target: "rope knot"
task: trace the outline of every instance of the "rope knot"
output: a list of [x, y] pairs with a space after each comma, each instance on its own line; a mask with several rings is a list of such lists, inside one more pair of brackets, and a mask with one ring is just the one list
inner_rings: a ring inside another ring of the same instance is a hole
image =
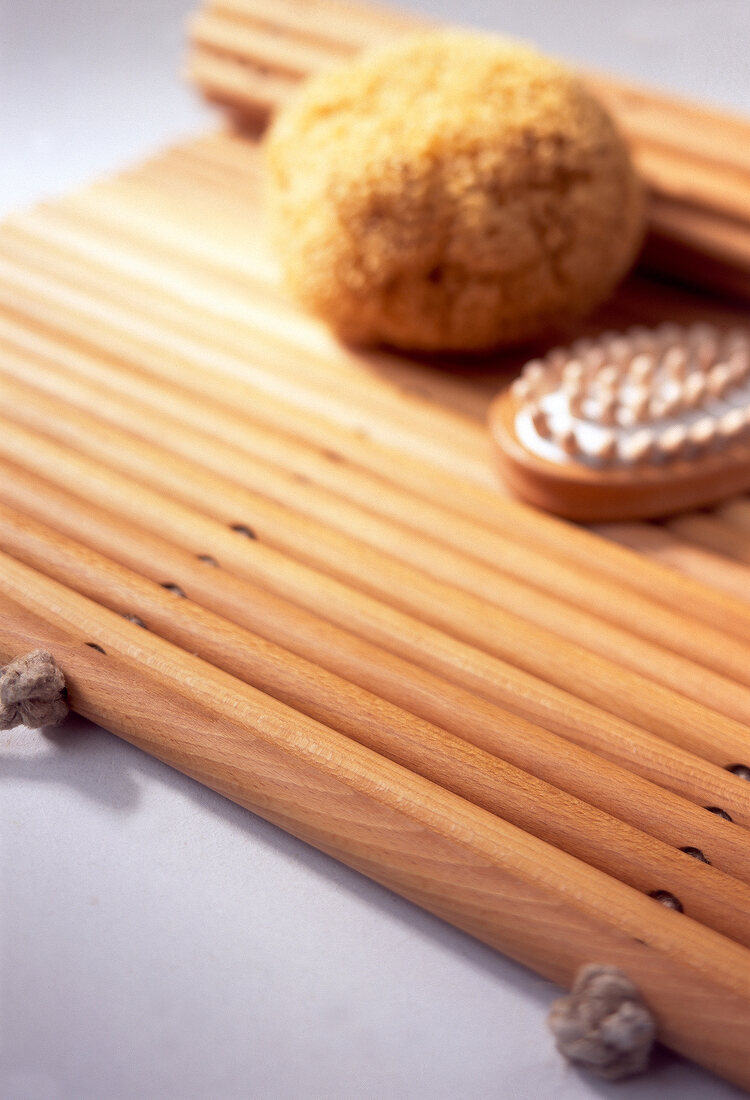
[[50, 653], [42, 650], [35, 650], [12, 661], [0, 670], [0, 729], [7, 730], [19, 725], [35, 728], [58, 724], [64, 720], [69, 710], [65, 695], [65, 682], [63, 674]]
[[616, 1080], [642, 1072], [646, 1069], [656, 1032], [655, 1022], [636, 987], [624, 973], [612, 966], [590, 964], [579, 970], [570, 994], [553, 1002], [547, 1021], [555, 1037], [557, 1048], [571, 1062], [578, 1064], [607, 1079]]

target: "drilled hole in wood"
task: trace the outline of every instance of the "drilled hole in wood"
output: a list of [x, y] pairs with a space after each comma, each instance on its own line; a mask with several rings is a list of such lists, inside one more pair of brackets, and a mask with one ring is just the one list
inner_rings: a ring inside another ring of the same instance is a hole
[[125, 620], [134, 624], [144, 629], [148, 629], [146, 623], [138, 615], [131, 613], [123, 613], [122, 616]]
[[745, 780], [750, 781], [750, 766], [742, 764], [736, 764], [727, 767], [727, 770], [733, 774]]
[[217, 560], [210, 555], [206, 554], [198, 555], [198, 560], [207, 565], [218, 568], [219, 564]]
[[687, 846], [680, 849], [681, 851], [695, 859], [704, 863], [710, 864], [710, 862], [701, 850], [695, 847]]
[[169, 582], [165, 583], [161, 583], [161, 587], [170, 592], [171, 592], [181, 598], [185, 598], [185, 593], [179, 585]]
[[93, 642], [87, 642], [86, 645], [91, 648], [101, 653], [101, 654], [106, 655], [106, 651], [98, 644]]
[[729, 814], [726, 811], [719, 807], [710, 806], [705, 808], [710, 812], [720, 818], [730, 822], [733, 820]]
[[667, 908], [680, 912], [684, 911], [681, 903], [674, 895], [667, 891], [661, 890], [650, 892], [649, 896]]
[[247, 538], [254, 540], [258, 538], [253, 529], [245, 525], [239, 524], [235, 525], [232, 525], [231, 530]]

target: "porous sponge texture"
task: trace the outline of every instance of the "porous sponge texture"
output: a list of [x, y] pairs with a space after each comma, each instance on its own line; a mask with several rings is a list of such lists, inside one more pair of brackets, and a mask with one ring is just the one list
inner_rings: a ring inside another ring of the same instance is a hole
[[268, 199], [273, 239], [288, 286], [303, 305], [327, 321], [344, 340], [361, 344], [383, 343], [428, 352], [483, 349], [536, 337], [559, 322], [587, 311], [606, 297], [634, 260], [643, 235], [644, 196], [623, 139], [606, 111], [565, 68], [530, 48], [492, 36], [449, 30], [416, 35], [314, 78], [278, 116], [267, 137]]

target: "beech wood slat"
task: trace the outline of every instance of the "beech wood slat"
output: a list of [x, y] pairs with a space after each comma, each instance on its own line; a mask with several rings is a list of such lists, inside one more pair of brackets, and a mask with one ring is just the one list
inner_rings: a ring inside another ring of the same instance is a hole
[[[132, 522], [164, 536], [198, 555], [210, 553], [226, 568], [330, 621], [487, 699], [661, 783], [699, 801], [703, 766], [694, 767], [684, 755], [678, 763], [675, 747], [525, 673], [372, 600], [310, 570], [188, 508], [147, 489], [15, 425], [7, 421], [0, 433], [0, 448], [9, 459], [64, 488], [75, 484], [77, 493]], [[734, 808], [725, 800], [716, 803], [738, 822], [746, 823], [750, 786], [725, 772], [723, 781]], [[744, 737], [729, 757], [714, 753], [721, 768], [741, 762], [747, 745]], [[721, 774], [712, 772], [717, 784]]]
[[[435, 471], [412, 470], [414, 465], [401, 462], [382, 448], [375, 449], [365, 440], [354, 438], [348, 433], [338, 432], [333, 439], [336, 449], [347, 455], [354, 450], [353, 458], [396, 479], [400, 469], [403, 479], [431, 493], [434, 497], [461, 509], [472, 518], [482, 516], [483, 522], [494, 523], [518, 539], [526, 539], [551, 550], [559, 557], [562, 553], [570, 554], [589, 571], [593, 569], [604, 571], [620, 584], [639, 587], [646, 593], [662, 600], [666, 597], [672, 605], [679, 608], [690, 607], [692, 612], [709, 622], [720, 620], [728, 628], [750, 637], [750, 619], [747, 612], [705, 588], [687, 584], [670, 571], [650, 568], [642, 559], [617, 553], [616, 548], [587, 540], [584, 533], [545, 517], [537, 515], [514, 502], [498, 500], [496, 496], [474, 489], [450, 477], [439, 477]], [[236, 408], [239, 400], [247, 411], [257, 414], [258, 400], [252, 388], [227, 381], [228, 399]], [[194, 365], [181, 361], [179, 369], [185, 377], [185, 382], [205, 395], [215, 386], [211, 375], [196, 373]], [[322, 443], [330, 429], [322, 423], [316, 430], [313, 416], [308, 412], [295, 418], [295, 430], [315, 432], [315, 443]], [[284, 417], [294, 413], [290, 406], [280, 407], [266, 397], [261, 401], [276, 425], [284, 424]], [[92, 319], [87, 317], [87, 327], [78, 327], [79, 334], [87, 330], [93, 340], [95, 331]], [[43, 289], [37, 281], [34, 287], [39, 319], [38, 299]], [[157, 365], [168, 361], [151, 353], [151, 362]], [[138, 355], [131, 342], [131, 358]], [[106, 316], [111, 328], [111, 312]], [[69, 309], [66, 321], [71, 321]]]
[[[702, 104], [675, 98], [651, 88], [646, 89], [620, 78], [588, 71], [585, 76], [587, 83], [609, 106], [633, 137], [637, 137], [639, 150], [644, 146], [659, 149], [665, 147], [689, 160], [697, 170], [701, 161], [708, 163], [714, 171], [718, 168], [735, 173], [744, 183], [750, 168], [747, 120], [711, 109]], [[201, 12], [202, 18], [213, 21], [230, 20], [235, 27], [262, 28], [284, 40], [292, 36], [326, 45], [332, 54], [346, 58], [365, 48], [394, 40], [398, 35], [431, 25], [423, 16], [395, 8], [345, 4], [332, 0], [321, 3], [314, 0], [205, 0]], [[241, 50], [249, 61], [254, 50]], [[744, 220], [748, 217], [746, 205], [740, 214]], [[201, 34], [193, 36], [199, 46]]]
[[360, 50], [366, 46], [383, 44], [392, 40], [397, 30], [408, 31], [419, 25], [428, 25], [427, 20], [415, 13], [384, 8], [374, 4], [359, 4], [355, 10], [346, 0], [333, 0], [329, 2], [290, 0], [210, 0], [204, 11], [232, 18], [236, 22], [269, 27], [292, 26], [308, 39], [325, 43], [328, 47], [349, 53]]
[[701, 547], [742, 563], [750, 565], [750, 533], [716, 515], [704, 515], [700, 513], [688, 513], [683, 516], [677, 516], [665, 523], [666, 528], [680, 537]]
[[[141, 206], [128, 186], [127, 196], [98, 193], [79, 203], [36, 210], [28, 223], [21, 214], [5, 223], [2, 241], [8, 264], [23, 250], [23, 263], [32, 275], [48, 275], [54, 285], [56, 272], [74, 273], [73, 284], [90, 293], [93, 271], [101, 272], [97, 297], [116, 302], [127, 299], [133, 304], [151, 298], [151, 308], [143, 307], [143, 315], [186, 336], [208, 339], [216, 346], [251, 360], [260, 354], [269, 373], [288, 381], [302, 374], [306, 388], [336, 405], [345, 383], [350, 404], [388, 415], [422, 438], [435, 433], [431, 418], [438, 412], [447, 438], [486, 461], [486, 449], [476, 442], [475, 424], [484, 419], [489, 393], [496, 388], [495, 378], [488, 380], [486, 396], [451, 374], [446, 361], [438, 368], [379, 351], [355, 351], [337, 343], [321, 325], [297, 311], [280, 290], [275, 266], [267, 267], [265, 250], [249, 245], [243, 249], [244, 267], [233, 267], [235, 256], [213, 248], [191, 247], [187, 223], [196, 221], [182, 199], [171, 202], [171, 228], [164, 218], [143, 218]], [[149, 236], [155, 219], [164, 240], [157, 246]], [[473, 475], [492, 485], [486, 467], [476, 467]], [[303, 347], [310, 361], [302, 367], [293, 353]], [[44, 248], [44, 259], [35, 258], [34, 237]], [[237, 219], [231, 220], [226, 234], [237, 238]], [[494, 375], [511, 377], [510, 363]], [[175, 208], [180, 209], [185, 228], [175, 220]], [[127, 215], [132, 208], [141, 213], [137, 220]], [[85, 253], [91, 273], [79, 261]]]
[[750, 887], [585, 803], [432, 725], [427, 724], [371, 694], [185, 600], [21, 514], [0, 506], [0, 546], [15, 558], [122, 615], [135, 614], [155, 633], [280, 701], [317, 720], [572, 855], [648, 894], [662, 888], [679, 898], [686, 914], [744, 945], [750, 946]]
[[750, 541], [750, 500], [746, 497], [740, 497], [729, 500], [718, 506], [715, 513], [724, 520], [744, 532]]
[[[594, 608], [603, 617], [746, 683], [749, 676], [746, 646], [733, 645], [722, 632], [709, 630], [694, 622], [687, 628], [686, 619], [634, 594], [626, 601], [621, 600], [621, 588], [564, 566], [458, 517], [447, 525], [444, 511], [327, 457], [278, 434], [271, 435], [245, 417], [231, 416], [175, 389], [166, 388], [163, 378], [150, 385], [123, 365], [69, 349], [0, 318], [0, 336], [36, 357], [35, 383], [60, 396], [73, 393], [70, 372], [105, 385], [109, 389], [78, 390], [77, 406], [111, 416], [123, 427], [134, 424], [146, 429], [145, 410], [169, 412], [173, 424], [155, 425], [155, 440], [168, 436], [174, 449], [181, 424], [190, 424], [213, 437], [215, 449], [230, 443], [246, 455], [241, 463], [230, 454], [224, 470], [242, 470], [240, 481], [248, 483], [253, 456], [269, 464], [258, 468], [262, 491], [271, 495], [278, 465], [289, 475], [280, 492], [291, 490], [296, 508], [313, 506], [317, 483], [353, 498], [356, 503], [443, 541], [455, 549], [512, 574], [514, 587], [503, 586], [505, 607], [511, 599], [533, 619], [537, 598], [523, 582], [525, 578], [582, 608]], [[603, 653], [609, 629], [603, 623], [594, 630], [592, 617], [577, 615], [567, 604], [555, 615], [555, 606], [545, 616], [542, 602], [537, 622], [574, 640], [596, 635], [596, 648]], [[434, 574], [446, 580], [456, 576], [461, 586], [490, 600], [499, 578], [483, 570], [470, 585], [472, 562], [455, 558]], [[387, 526], [379, 547], [400, 556], [399, 545], [415, 564], [430, 572], [430, 548], [410, 535], [399, 539], [402, 528]], [[614, 648], [605, 654], [645, 673], [653, 663], [649, 647], [633, 647], [631, 639], [611, 633]], [[362, 513], [344, 513], [339, 525], [330, 509], [323, 520], [362, 536], [368, 520]], [[691, 675], [678, 661], [668, 682], [679, 690], [682, 682], [690, 695]], [[740, 719], [748, 704], [740, 694], [729, 711]], [[708, 703], [710, 678], [694, 686]], [[720, 684], [712, 705], [724, 711], [719, 699], [727, 686]], [[128, 406], [125, 395], [136, 397], [141, 404]], [[15, 375], [22, 378], [26, 372], [24, 359]]]
[[[64, 286], [59, 288], [56, 297], [65, 299], [67, 309], [84, 313], [93, 333], [96, 325], [113, 330], [113, 336], [124, 328], [126, 341], [135, 338], [148, 345], [159, 347], [180, 358], [198, 356], [200, 362], [234, 378], [247, 378], [261, 386], [274, 398], [292, 402], [316, 415], [333, 417], [350, 432], [363, 432], [369, 422], [371, 433], [384, 444], [407, 450], [418, 457], [448, 468], [454, 454], [458, 456], [453, 466], [454, 475], [477, 479], [490, 487], [496, 479], [486, 460], [488, 446], [467, 418], [456, 415], [445, 417], [445, 430], [435, 437], [437, 406], [423, 399], [418, 400], [403, 387], [397, 391], [404, 401], [394, 401], [395, 394], [384, 395], [376, 402], [367, 379], [363, 378], [359, 393], [326, 380], [326, 370], [321, 368], [318, 378], [310, 382], [299, 370], [299, 351], [247, 330], [234, 350], [198, 340], [191, 333], [189, 328], [133, 312], [133, 303], [114, 304]], [[17, 265], [3, 259], [0, 263], [0, 279], [8, 272], [12, 288], [49, 283], [32, 272], [24, 273]], [[446, 457], [445, 448], [454, 436], [454, 444]], [[311, 359], [315, 364], [315, 352], [307, 352]], [[388, 415], [374, 416], [378, 409]], [[244, 358], [239, 349], [246, 344]]]
[[[641, 780], [637, 772], [624, 770], [537, 725], [526, 723], [515, 706], [512, 714], [414, 664], [401, 659], [226, 571], [216, 559], [192, 554], [158, 536], [10, 464], [0, 463], [0, 500], [158, 583], [176, 583], [193, 601], [414, 714], [648, 832], [678, 847], [698, 847], [717, 865], [744, 880], [749, 873], [747, 836], [710, 814], [686, 813], [684, 804], [665, 788], [670, 786], [697, 804], [722, 806], [738, 822], [745, 822], [750, 808], [750, 788], [728, 772], [645, 736], [636, 728], [605, 721], [599, 739], [590, 731], [588, 742], [596, 752], [609, 752], [632, 768], [647, 759], [647, 773], [659, 788]], [[543, 719], [566, 735], [564, 716], [571, 702], [558, 692], [558, 711]], [[591, 712], [578, 704], [571, 716], [576, 732], [587, 721], [591, 725]]]
[[748, 727], [595, 654], [450, 586], [442, 584], [331, 529], [292, 514], [269, 499], [208, 472], [205, 466], [112, 428], [4, 377], [0, 389], [4, 436], [10, 437], [9, 418], [77, 450], [92, 462], [104, 464], [227, 525], [247, 523], [258, 535], [256, 557], [271, 549], [284, 555], [289, 569], [296, 569], [308, 602], [321, 616], [330, 618], [330, 603], [337, 597], [351, 612], [359, 606], [367, 630], [380, 630], [387, 610], [409, 614], [455, 639], [505, 661], [627, 721], [640, 725], [669, 741], [721, 765], [738, 760], [748, 750]]
[[[76, 709], [140, 747], [558, 983], [569, 986], [579, 966], [595, 958], [621, 967], [637, 983], [656, 1018], [662, 1041], [746, 1088], [750, 1083], [746, 1052], [750, 1036], [750, 996], [747, 949], [646, 897], [315, 722], [297, 715], [231, 678], [5, 557], [0, 570], [0, 657], [6, 661], [40, 644], [52, 652], [64, 670]], [[110, 650], [101, 655], [84, 643], [100, 639]]]
[[[227, 422], [201, 424], [202, 434], [186, 432], [182, 425], [191, 418], [183, 402], [169, 419], [160, 414], [170, 402], [164, 386], [154, 386], [148, 406], [103, 386], [94, 386], [70, 375], [77, 365], [63, 355], [64, 370], [54, 365], [55, 345], [49, 345], [46, 358], [17, 356], [4, 350], [0, 339], [0, 370], [22, 383], [27, 376], [39, 390], [154, 444], [168, 439], [171, 452], [187, 459], [202, 453], [202, 466], [342, 533], [356, 532], [359, 540], [468, 593], [582, 646], [742, 722], [750, 716], [750, 693], [709, 669], [721, 669], [741, 682], [750, 683], [749, 648], [682, 616], [672, 615], [633, 597], [635, 623], [663, 624], [662, 646], [652, 645], [564, 602], [546, 597], [522, 580], [524, 565], [519, 561], [515, 577], [505, 576], [465, 555], [441, 549], [440, 544], [419, 537], [414, 531], [380, 521], [360, 509], [347, 508], [338, 497], [323, 496], [316, 502], [314, 486], [299, 481], [293, 471], [283, 476], [273, 464], [258, 463], [245, 448], [229, 448], [224, 441], [229, 434]], [[584, 580], [582, 604], [618, 606], [622, 594], [615, 588], [590, 586]], [[706, 667], [701, 668], [675, 654], [689, 652]], [[248, 433], [248, 424], [237, 423], [237, 439]], [[541, 562], [538, 578], [543, 579], [547, 563]], [[192, 411], [200, 422], [202, 411], [200, 405]], [[534, 570], [534, 559], [526, 561], [526, 570]]]
[[302, 78], [312, 72], [321, 71], [335, 63], [342, 53], [332, 51], [329, 45], [320, 44], [310, 37], [280, 35], [263, 24], [248, 26], [219, 12], [198, 11], [193, 17], [190, 24], [190, 32], [192, 39], [210, 52], [223, 56], [249, 56], [256, 52], [264, 57], [264, 64], [283, 76]]
[[747, 566], [684, 540], [676, 532], [659, 525], [624, 523], [600, 525], [597, 529], [607, 538], [661, 562], [744, 603], [750, 602], [750, 573]]

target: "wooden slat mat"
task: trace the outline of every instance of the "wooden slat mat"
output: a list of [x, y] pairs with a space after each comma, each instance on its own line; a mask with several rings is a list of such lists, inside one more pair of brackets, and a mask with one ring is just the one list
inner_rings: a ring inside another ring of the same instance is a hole
[[[666, 1041], [737, 1081], [745, 1081], [746, 995], [738, 974], [748, 940], [746, 830], [750, 823], [750, 789], [734, 768], [749, 765], [750, 501], [741, 499], [661, 524], [621, 524], [596, 533], [538, 513], [506, 496], [492, 467], [485, 420], [489, 400], [540, 347], [480, 360], [422, 360], [344, 348], [286, 298], [263, 236], [261, 155], [255, 140], [221, 131], [178, 146], [129, 171], [6, 220], [0, 229], [0, 549], [4, 554], [1, 607], [21, 602], [29, 566], [39, 573], [23, 639], [45, 618], [45, 593], [56, 600], [43, 634], [57, 644], [60, 620], [81, 610], [80, 591], [105, 605], [85, 618], [101, 643], [114, 630], [107, 607], [146, 625], [151, 664], [142, 679], [175, 661], [162, 637], [182, 646], [181, 690], [161, 689], [159, 714], [133, 699], [109, 701], [107, 668], [69, 648], [71, 666], [105, 701], [88, 711], [138, 743], [139, 721], [161, 722], [157, 754], [560, 982], [567, 982], [590, 948], [584, 929], [607, 927], [600, 944], [609, 961], [627, 962], [657, 1008]], [[257, 780], [248, 757], [241, 781], [213, 760], [209, 776], [195, 754], [212, 706], [205, 693], [193, 714], [188, 695], [202, 675], [191, 657], [199, 651], [209, 663], [230, 717], [251, 712], [258, 727], [279, 720], [281, 748]], [[560, 338], [668, 320], [739, 324], [741, 311], [636, 274], [601, 312]], [[313, 813], [295, 818], [315, 731], [307, 715], [367, 745], [341, 750], [341, 774], [322, 782]], [[523, 829], [519, 843], [537, 923], [496, 903], [517, 881], [497, 869], [510, 851], [495, 835], [506, 819]], [[392, 808], [330, 838], [328, 817], [369, 800], [368, 759], [389, 792]], [[203, 638], [199, 605], [258, 632], [284, 650], [253, 649], [228, 621]], [[413, 784], [426, 807], [444, 803], [440, 837], [426, 818], [415, 833], [402, 804]], [[296, 755], [294, 797], [272, 803], [286, 732]], [[180, 617], [121, 566], [188, 596], [193, 608]], [[646, 896], [668, 883], [687, 905], [682, 924]], [[418, 854], [426, 836], [441, 855], [423, 872]], [[549, 930], [557, 919], [570, 919], [571, 935], [562, 947]], [[703, 975], [702, 934], [711, 939], [715, 974]], [[168, 728], [172, 712], [191, 729], [184, 746]], [[290, 652], [321, 668], [306, 683]], [[459, 844], [449, 821], [453, 811], [467, 824]], [[702, 846], [716, 867], [682, 856]], [[498, 892], [483, 894], [484, 871], [498, 877]], [[474, 840], [466, 880], [455, 870]], [[696, 1040], [693, 1024], [706, 1013], [713, 1020]], [[244, 693], [243, 679], [267, 694], [259, 700]], [[608, 890], [622, 891], [609, 916]], [[135, 644], [117, 635], [122, 656]]]
[[[0, 302], [4, 345], [34, 332], [65, 345], [67, 331], [97, 350], [95, 323], [106, 326], [115, 314], [126, 336], [136, 340], [131, 353], [136, 364], [140, 337], [150, 346], [174, 348], [216, 371], [218, 392], [223, 372], [242, 379], [283, 402], [277, 412], [282, 428], [298, 433], [301, 420], [284, 425], [284, 402], [305, 412], [305, 436], [337, 469], [337, 483], [350, 462], [382, 472], [386, 457], [394, 480], [412, 487], [450, 510], [460, 509], [493, 524], [493, 496], [474, 493], [464, 500], [462, 482], [503, 493], [491, 463], [484, 421], [489, 400], [541, 346], [477, 360], [415, 360], [383, 353], [362, 353], [342, 348], [315, 322], [300, 314], [279, 289], [276, 267], [263, 239], [260, 154], [254, 141], [222, 132], [176, 147], [139, 167], [60, 201], [8, 219], [0, 232]], [[744, 566], [750, 562], [750, 514], [744, 501], [733, 501], [711, 512], [679, 517], [664, 524], [613, 524], [606, 533], [641, 552], [750, 601]], [[561, 341], [633, 324], [705, 320], [728, 326], [746, 321], [741, 309], [636, 275], [592, 318], [560, 335]], [[455, 480], [455, 496], [446, 500], [443, 483], [431, 487], [432, 466]], [[300, 455], [297, 473], [316, 479]], [[118, 326], [112, 323], [106, 334], [111, 344]], [[399, 462], [402, 454], [414, 465], [408, 470]]]

